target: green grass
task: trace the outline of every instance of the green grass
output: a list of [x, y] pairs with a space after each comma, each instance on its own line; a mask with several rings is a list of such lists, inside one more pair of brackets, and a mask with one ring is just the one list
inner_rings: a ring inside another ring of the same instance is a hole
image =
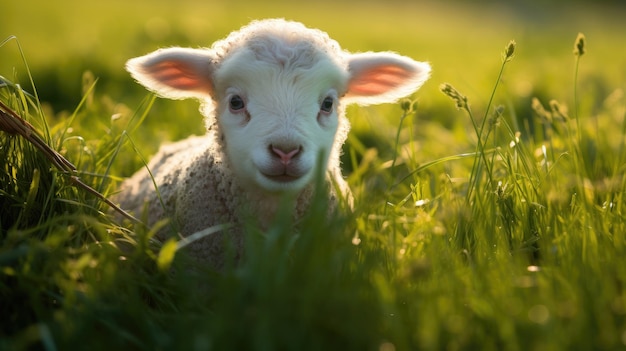
[[[111, 6], [67, 2], [65, 23], [45, 1], [32, 9], [13, 1], [5, 6], [15, 14], [0, 25], [0, 34], [13, 27], [24, 51], [24, 61], [14, 39], [2, 47], [0, 100], [32, 123], [44, 139], [79, 169], [71, 175], [59, 170], [23, 137], [0, 132], [0, 349], [275, 350], [616, 350], [626, 348], [626, 204], [625, 194], [626, 133], [623, 48], [616, 46], [619, 7], [608, 12], [574, 11], [578, 3], [558, 9], [559, 21], [540, 20], [486, 6], [478, 9], [456, 3], [435, 3], [421, 6], [398, 3], [399, 12], [377, 3], [337, 4], [333, 14], [316, 5], [256, 6], [182, 3], [167, 36], [146, 35], [145, 21], [174, 11], [174, 5], [158, 2], [143, 12], [146, 2]], [[181, 250], [171, 262], [148, 228], [119, 226], [107, 205], [71, 180], [74, 175], [101, 193], [111, 196], [122, 178], [132, 173], [163, 141], [203, 132], [196, 103], [155, 99], [131, 83], [121, 68], [124, 60], [163, 45], [209, 43], [253, 17], [287, 16], [324, 29], [352, 50], [395, 50], [433, 63], [435, 76], [412, 99], [388, 106], [347, 109], [354, 128], [344, 149], [343, 164], [356, 200], [355, 211], [325, 220], [324, 203], [317, 200], [295, 236], [286, 218], [265, 232], [249, 228], [245, 261], [218, 273], [192, 263]], [[33, 35], [52, 23], [63, 24], [58, 31], [69, 34], [66, 41]], [[572, 54], [578, 31], [586, 33], [585, 55]], [[380, 16], [366, 31], [350, 31], [374, 11]], [[212, 20], [204, 22], [192, 14], [199, 6]], [[28, 13], [33, 20], [26, 31], [17, 21]], [[95, 20], [73, 15], [91, 12], [102, 15]], [[470, 26], [482, 17], [490, 26]], [[114, 17], [120, 26], [106, 27]], [[351, 9], [354, 16], [339, 16]]]

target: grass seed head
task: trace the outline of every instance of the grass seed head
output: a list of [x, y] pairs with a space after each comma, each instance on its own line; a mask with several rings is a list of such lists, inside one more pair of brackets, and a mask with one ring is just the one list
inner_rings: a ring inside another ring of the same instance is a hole
[[402, 110], [406, 113], [413, 111], [414, 106], [414, 102], [409, 99], [402, 99], [400, 102], [400, 106]]
[[531, 106], [533, 110], [541, 120], [541, 121], [546, 122], [551, 122], [552, 120], [552, 115], [545, 108], [541, 102], [537, 97], [533, 97], [532, 99]]
[[565, 121], [569, 119], [567, 115], [567, 111], [566, 107], [562, 106], [559, 102], [553, 99], [549, 103], [552, 113], [552, 115], [553, 119], [557, 117], [562, 120]]
[[505, 107], [503, 105], [499, 105], [494, 108], [494, 112], [493, 115], [489, 120], [489, 121], [491, 128], [496, 128], [501, 125], [500, 124], [502, 116], [504, 112]]
[[515, 49], [516, 45], [516, 41], [512, 40], [505, 46], [505, 49], [502, 54], [502, 56], [503, 62], [507, 62], [511, 60], [514, 56]]
[[579, 33], [576, 39], [574, 49], [574, 55], [577, 56], [582, 56], [585, 52], [585, 37], [583, 33]]
[[463, 95], [458, 92], [453, 86], [448, 83], [444, 83], [440, 85], [440, 90], [446, 95], [452, 99], [456, 103], [457, 109], [463, 109], [468, 110], [468, 105], [467, 98]]

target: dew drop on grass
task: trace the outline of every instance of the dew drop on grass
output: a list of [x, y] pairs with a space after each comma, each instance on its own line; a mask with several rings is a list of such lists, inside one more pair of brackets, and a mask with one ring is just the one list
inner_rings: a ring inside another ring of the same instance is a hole
[[542, 269], [538, 266], [530, 265], [532, 266], [528, 266], [527, 269], [528, 272], [538, 272]]
[[356, 246], [357, 246], [361, 243], [361, 239], [356, 235], [352, 238], [352, 244]]
[[420, 199], [422, 200], [418, 200], [415, 202], [415, 206], [417, 207], [421, 207], [429, 203], [429, 199]]

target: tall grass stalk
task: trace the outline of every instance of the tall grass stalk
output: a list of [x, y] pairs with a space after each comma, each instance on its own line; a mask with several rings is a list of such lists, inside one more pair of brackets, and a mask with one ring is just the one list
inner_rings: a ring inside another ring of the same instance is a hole
[[576, 39], [574, 46], [575, 63], [574, 78], [574, 117], [576, 121], [578, 141], [582, 145], [582, 131], [579, 114], [579, 107], [578, 88], [578, 80], [579, 68], [581, 57], [585, 54], [586, 50], [585, 46], [586, 40], [584, 34], [579, 33]]
[[[506, 64], [513, 59], [515, 48], [515, 42], [510, 40], [502, 54], [502, 63], [496, 80], [489, 99], [485, 109], [485, 113], [481, 122], [480, 128], [477, 127], [477, 123], [470, 108], [469, 104], [466, 103], [463, 108], [466, 110], [469, 116], [477, 138], [477, 152], [480, 154], [483, 161], [483, 165], [487, 168], [486, 173], [489, 181], [487, 186], [493, 186], [492, 170], [484, 152], [485, 147], [483, 143], [488, 139], [491, 129], [487, 133], [483, 139], [483, 132], [489, 116], [495, 95], [503, 75]], [[477, 186], [477, 182], [480, 176], [480, 165], [479, 158], [476, 158], [470, 176], [467, 200], [471, 202], [472, 192]]]

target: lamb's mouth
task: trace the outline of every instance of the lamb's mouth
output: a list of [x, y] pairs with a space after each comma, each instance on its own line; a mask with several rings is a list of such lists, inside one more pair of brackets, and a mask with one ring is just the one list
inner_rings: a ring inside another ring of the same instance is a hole
[[273, 175], [262, 173], [263, 176], [272, 181], [279, 183], [288, 183], [296, 181], [302, 178], [302, 176], [300, 175], [291, 175], [286, 173], [275, 175]]
[[271, 182], [278, 185], [279, 184], [287, 185], [302, 181], [306, 177], [310, 170], [310, 168], [304, 167], [300, 164], [292, 163], [286, 165], [276, 162], [269, 165], [265, 165], [257, 168], [259, 175]]

